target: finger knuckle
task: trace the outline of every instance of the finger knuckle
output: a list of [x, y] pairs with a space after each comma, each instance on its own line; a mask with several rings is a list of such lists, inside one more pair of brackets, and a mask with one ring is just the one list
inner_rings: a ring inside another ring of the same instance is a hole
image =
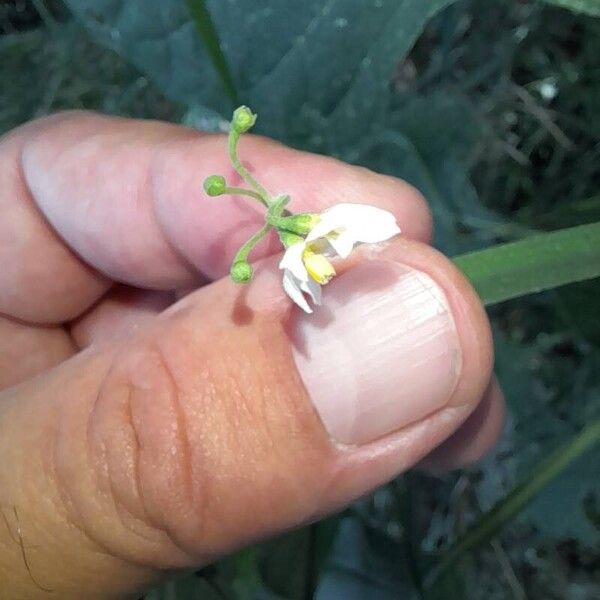
[[124, 558], [163, 568], [187, 566], [198, 559], [186, 540], [185, 529], [198, 528], [204, 502], [204, 483], [195, 475], [189, 438], [189, 419], [182, 399], [186, 393], [156, 340], [146, 339], [129, 343], [116, 353], [105, 376], [89, 417], [87, 442], [97, 480], [98, 498], [106, 498], [103, 509], [124, 533], [122, 537], [113, 533], [106, 539], [110, 552]]

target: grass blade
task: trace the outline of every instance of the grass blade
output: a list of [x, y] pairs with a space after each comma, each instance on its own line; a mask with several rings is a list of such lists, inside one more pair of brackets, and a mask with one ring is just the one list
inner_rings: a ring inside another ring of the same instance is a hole
[[212, 18], [206, 6], [205, 0], [186, 0], [188, 10], [198, 32], [205, 46], [207, 52], [213, 64], [220, 76], [226, 91], [235, 106], [239, 105], [237, 90], [226, 59], [221, 47], [219, 37], [213, 23]]
[[428, 577], [426, 583], [426, 589], [433, 589], [438, 581], [442, 581], [444, 576], [457, 566], [461, 559], [478, 547], [491, 540], [506, 523], [515, 516], [553, 479], [559, 475], [576, 459], [600, 441], [600, 418], [582, 429], [580, 433], [550, 456], [536, 468], [528, 479], [519, 485], [505, 497], [498, 502], [491, 510], [481, 516], [467, 532], [447, 551], [439, 564]]
[[599, 222], [532, 236], [526, 239], [458, 256], [452, 259], [465, 274], [479, 294], [484, 304], [489, 305], [513, 298], [575, 282], [600, 276], [600, 222]]

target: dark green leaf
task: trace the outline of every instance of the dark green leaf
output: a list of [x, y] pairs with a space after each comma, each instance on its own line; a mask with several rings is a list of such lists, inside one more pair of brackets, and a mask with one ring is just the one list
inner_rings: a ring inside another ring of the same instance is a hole
[[410, 139], [421, 156], [429, 163], [433, 164], [443, 157], [451, 157], [464, 164], [473, 152], [474, 145], [478, 142], [485, 128], [483, 121], [479, 118], [477, 110], [465, 95], [444, 90], [421, 95], [409, 96], [395, 103], [389, 121], [389, 127], [402, 133]]
[[[422, 31], [429, 18], [454, 0], [372, 0], [365, 2], [350, 0], [311, 0], [289, 3], [276, 3], [266, 0], [240, 0], [225, 2], [207, 1], [207, 7], [219, 37], [221, 49], [240, 97], [258, 113], [260, 130], [276, 137], [319, 137], [311, 142], [313, 146], [330, 147], [332, 133], [338, 133], [338, 148], [384, 118], [383, 109], [389, 101], [388, 85], [394, 69], [404, 57]], [[158, 3], [141, 3], [136, 0], [66, 0], [68, 4], [101, 42], [112, 47], [151, 76], [170, 97], [191, 105], [202, 104], [222, 113], [228, 112], [222, 80], [189, 17], [184, 0], [170, 0]]]

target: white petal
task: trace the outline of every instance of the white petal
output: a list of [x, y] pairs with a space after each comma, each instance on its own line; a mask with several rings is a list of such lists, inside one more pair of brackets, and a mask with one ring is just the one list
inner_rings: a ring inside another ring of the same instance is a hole
[[346, 250], [350, 239], [354, 243], [375, 243], [387, 240], [397, 234], [400, 230], [392, 213], [371, 205], [344, 203], [340, 203], [321, 213], [321, 221], [311, 230], [306, 239], [307, 243], [324, 236], [334, 231], [345, 233], [349, 240], [344, 240], [341, 244]]
[[321, 305], [322, 301], [322, 292], [321, 285], [317, 282], [311, 278], [309, 278], [308, 281], [301, 283], [301, 289], [308, 294], [316, 305]]
[[300, 242], [287, 248], [279, 264], [279, 268], [289, 270], [294, 276], [294, 277], [300, 281], [307, 281], [309, 276], [303, 261], [303, 253], [306, 246], [304, 242]]
[[396, 222], [386, 222], [382, 220], [378, 222], [371, 222], [367, 223], [358, 231], [353, 232], [354, 234], [354, 239], [359, 243], [377, 243], [385, 241], [400, 233], [400, 229]]
[[351, 253], [354, 247], [355, 241], [353, 236], [349, 235], [344, 230], [335, 236], [331, 236], [327, 238], [328, 243], [338, 256], [342, 258], [347, 258]]
[[284, 290], [291, 300], [307, 313], [311, 313], [313, 312], [304, 295], [301, 288], [302, 282], [296, 278], [290, 270], [284, 269], [283, 278], [282, 282]]

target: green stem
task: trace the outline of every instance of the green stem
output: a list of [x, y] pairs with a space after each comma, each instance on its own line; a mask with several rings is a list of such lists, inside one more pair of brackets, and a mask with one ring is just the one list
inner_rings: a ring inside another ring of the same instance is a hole
[[270, 196], [266, 189], [261, 186], [252, 176], [246, 168], [241, 163], [237, 155], [237, 146], [240, 136], [239, 132], [237, 132], [232, 128], [229, 134], [229, 155], [231, 162], [235, 169], [248, 185], [253, 188], [258, 195], [262, 198], [263, 202], [266, 206], [270, 206], [272, 201]]
[[223, 194], [238, 195], [243, 195], [251, 197], [257, 200], [262, 204], [268, 208], [270, 206], [265, 201], [265, 200], [261, 195], [254, 191], [243, 188], [235, 187], [226, 187], [223, 192]]
[[480, 517], [466, 533], [446, 552], [438, 566], [430, 573], [425, 584], [427, 589], [431, 589], [468, 554], [476, 548], [489, 541], [502, 528], [504, 524], [516, 515], [553, 479], [559, 475], [575, 460], [600, 441], [600, 418], [587, 426], [569, 442], [547, 458], [534, 470], [533, 475], [514, 489], [502, 499], [489, 511]]
[[238, 262], [247, 262], [247, 259], [250, 253], [256, 244], [262, 240], [269, 232], [273, 226], [267, 223], [248, 240], [240, 249], [235, 256], [233, 263], [234, 264]]

